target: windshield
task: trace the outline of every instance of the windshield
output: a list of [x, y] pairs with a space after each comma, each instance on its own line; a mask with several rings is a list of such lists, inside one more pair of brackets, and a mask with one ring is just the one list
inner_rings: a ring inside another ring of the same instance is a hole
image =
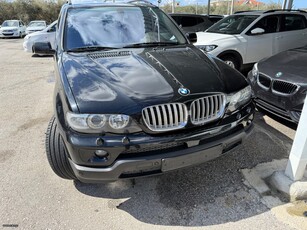
[[2, 25], [2, 27], [18, 27], [19, 25], [18, 21], [4, 21]]
[[123, 47], [136, 45], [140, 46], [166, 44], [184, 44], [188, 41], [185, 38], [174, 24], [162, 11], [157, 8], [143, 7], [117, 7], [112, 6], [108, 7], [102, 7], [86, 8], [70, 9], [67, 16], [65, 28], [65, 38], [64, 42], [65, 46], [65, 50], [72, 50], [77, 48], [98, 46], [119, 48]]
[[243, 31], [258, 17], [260, 17], [257, 15], [231, 15], [219, 21], [208, 29], [206, 32], [216, 33], [229, 34], [239, 34]]
[[29, 27], [42, 27], [46, 26], [45, 22], [30, 22], [28, 26]]

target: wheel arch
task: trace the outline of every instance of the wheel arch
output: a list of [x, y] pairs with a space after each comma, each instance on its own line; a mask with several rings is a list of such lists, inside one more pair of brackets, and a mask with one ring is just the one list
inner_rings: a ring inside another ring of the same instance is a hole
[[243, 60], [242, 56], [238, 51], [234, 50], [228, 50], [224, 51], [216, 56], [221, 59], [222, 59], [223, 56], [229, 55], [234, 56], [238, 61], [239, 59], [239, 68], [241, 69], [243, 65]]

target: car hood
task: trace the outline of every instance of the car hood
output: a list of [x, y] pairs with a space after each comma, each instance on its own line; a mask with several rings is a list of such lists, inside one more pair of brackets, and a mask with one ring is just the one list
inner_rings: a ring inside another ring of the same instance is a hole
[[47, 33], [45, 32], [47, 31], [42, 30], [40, 31], [36, 31], [27, 35], [26, 35], [25, 39], [26, 37], [31, 39], [32, 38], [36, 38], [41, 36]]
[[[268, 75], [273, 78], [297, 83], [301, 83], [306, 84], [307, 60], [307, 46], [298, 48], [285, 51], [259, 62], [258, 67], [259, 71]], [[277, 73], [282, 73], [277, 76], [276, 78]]]
[[201, 32], [197, 32], [197, 42], [193, 44], [196, 45], [215, 45], [227, 39], [231, 39], [231, 38], [235, 37], [235, 35], [223, 34], [217, 33]]
[[[183, 46], [176, 48], [172, 47], [160, 49], [130, 49], [102, 52], [86, 53], [64, 53], [62, 56], [62, 62], [71, 89], [79, 109], [80, 113], [123, 113], [128, 115], [139, 113], [144, 107], [155, 104], [160, 104], [172, 102], [186, 102], [193, 99], [216, 92], [230, 93], [244, 87], [247, 84], [244, 78], [240, 74], [223, 63], [228, 69], [222, 69], [228, 73], [222, 73], [216, 63], [201, 51], [193, 46]], [[190, 90], [190, 95], [184, 97], [178, 93], [179, 88], [186, 88]], [[233, 84], [235, 78], [238, 84]]]
[[30, 31], [35, 30], [42, 30], [46, 28], [47, 27], [41, 26], [34, 26], [36, 27], [32, 26], [34, 27], [28, 27], [25, 29]]

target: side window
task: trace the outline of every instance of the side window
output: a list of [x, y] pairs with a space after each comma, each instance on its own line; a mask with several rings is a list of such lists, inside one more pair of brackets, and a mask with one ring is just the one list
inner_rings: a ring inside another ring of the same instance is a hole
[[212, 17], [208, 19], [213, 23], [215, 23], [222, 19], [223, 18], [216, 18], [218, 17], [214, 18], [216, 17]]
[[54, 24], [49, 30], [48, 32], [55, 32], [56, 30], [56, 28], [57, 24]]
[[182, 17], [181, 23], [182, 27], [190, 27], [194, 26], [198, 24], [197, 18], [195, 17]]
[[179, 25], [181, 24], [181, 17], [179, 16], [171, 16], [175, 22]]
[[261, 19], [249, 30], [248, 34], [250, 34], [250, 33], [253, 29], [258, 28], [264, 29], [264, 34], [277, 32], [278, 30], [279, 17], [275, 15], [271, 16], [268, 16]]
[[293, 15], [289, 14], [287, 15], [283, 15], [283, 19], [281, 25], [281, 31], [287, 31], [298, 30], [305, 29], [307, 25], [306, 18], [302, 15]]
[[197, 20], [197, 24], [199, 24], [204, 23], [204, 19], [200, 17], [198, 17]]

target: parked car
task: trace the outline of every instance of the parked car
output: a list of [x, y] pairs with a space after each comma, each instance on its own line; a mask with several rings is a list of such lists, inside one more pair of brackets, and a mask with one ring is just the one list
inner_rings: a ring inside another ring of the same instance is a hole
[[307, 79], [306, 75], [307, 69], [307, 46], [298, 48], [282, 52], [274, 56], [261, 61], [257, 64], [255, 64], [253, 70], [249, 73], [248, 77], [254, 93], [254, 99], [257, 107], [265, 110], [282, 118], [295, 123], [298, 123], [302, 110], [307, 90]]
[[210, 21], [214, 23], [213, 24], [219, 21], [225, 17], [224, 15], [215, 15], [211, 14], [209, 15], [205, 14], [203, 15], [208, 16]]
[[54, 49], [55, 49], [55, 36], [57, 24], [57, 21], [55, 21], [43, 30], [26, 35], [24, 39], [23, 47], [26, 52], [34, 53], [33, 46], [34, 43], [37, 42], [48, 42], [51, 44], [51, 48]]
[[183, 30], [185, 32], [193, 32], [204, 31], [214, 24], [214, 23], [223, 18], [223, 16], [215, 15], [207, 15], [187, 14], [181, 14], [175, 13], [177, 14], [170, 14], [170, 15], [175, 21]]
[[31, 21], [28, 25], [26, 29], [26, 35], [30, 34], [31, 33], [40, 31], [44, 30], [47, 26], [47, 25], [46, 21]]
[[264, 58], [269, 57], [278, 53], [286, 50], [303, 46], [307, 44], [307, 13], [304, 11], [292, 11], [271, 10], [267, 11], [261, 11], [241, 12], [227, 17], [219, 21], [211, 27], [205, 32], [197, 32], [197, 42], [195, 45], [207, 52], [218, 57], [231, 66], [239, 70], [243, 67], [250, 66]]
[[26, 28], [24, 24], [21, 20], [7, 20], [3, 22], [1, 27], [0, 30], [0, 38], [9, 37], [21, 37], [25, 36], [25, 30]]
[[245, 77], [218, 59], [207, 55], [189, 42], [196, 41], [195, 33], [188, 34], [189, 40], [167, 14], [154, 5], [141, 1], [129, 2], [131, 3], [65, 4], [61, 10], [56, 36], [56, 50], [52, 49], [49, 42], [35, 43], [34, 47], [35, 53], [54, 54], [56, 79], [54, 99], [54, 116], [50, 121], [46, 136], [46, 146], [47, 156], [51, 167], [58, 176], [69, 179], [77, 179], [84, 182], [112, 181], [124, 178], [151, 175], [202, 163], [220, 156], [242, 143], [245, 137], [251, 132], [254, 108], [251, 98], [251, 89]]

